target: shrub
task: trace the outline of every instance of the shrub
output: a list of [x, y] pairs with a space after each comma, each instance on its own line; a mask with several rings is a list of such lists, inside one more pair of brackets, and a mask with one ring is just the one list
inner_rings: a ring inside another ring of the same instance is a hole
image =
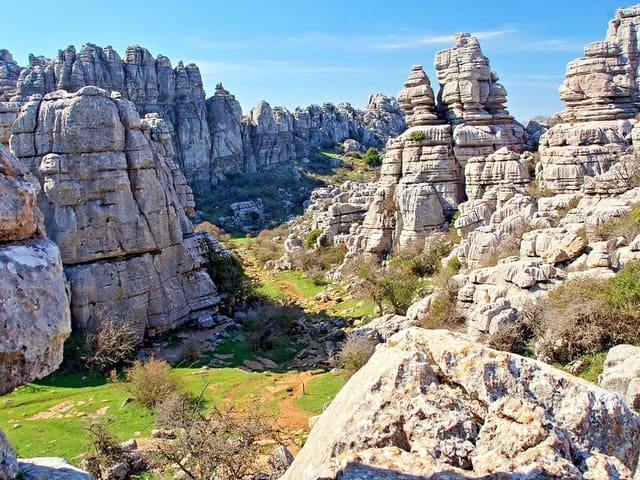
[[238, 305], [249, 300], [255, 295], [256, 285], [254, 280], [246, 275], [243, 268], [242, 263], [233, 253], [223, 251], [221, 252], [211, 251], [209, 254], [209, 260], [207, 264], [207, 270], [216, 287], [221, 291], [230, 294], [230, 298], [226, 305], [233, 312]]
[[311, 249], [315, 247], [316, 245], [317, 239], [323, 234], [322, 230], [318, 229], [314, 229], [309, 232], [306, 236], [304, 241], [304, 245], [305, 249]]
[[136, 401], [146, 406], [153, 406], [157, 405], [171, 394], [179, 390], [180, 386], [178, 379], [173, 374], [170, 366], [166, 361], [152, 358], [144, 363], [137, 361], [125, 372], [126, 384], [127, 390], [132, 394]]
[[370, 147], [366, 152], [363, 158], [364, 163], [371, 167], [377, 166], [381, 165], [382, 159], [378, 150], [372, 147]]
[[569, 280], [551, 291], [540, 323], [536, 330], [536, 354], [541, 358], [548, 361], [568, 362], [581, 355], [598, 353], [618, 343], [637, 343], [640, 339], [640, 262], [631, 262], [623, 267], [616, 277], [608, 280], [585, 278]]
[[374, 352], [377, 342], [365, 335], [358, 335], [351, 334], [347, 338], [341, 345], [341, 349], [335, 358], [334, 362], [338, 368], [342, 368], [346, 377], [349, 378], [368, 362]]
[[609, 218], [592, 229], [591, 234], [594, 240], [607, 240], [623, 236], [630, 242], [636, 236], [640, 233], [640, 204], [633, 207], [630, 211], [618, 217]]
[[[253, 410], [246, 415], [230, 408], [223, 411], [214, 408], [210, 413], [202, 410], [202, 394], [196, 403], [191, 404], [175, 397], [169, 397], [170, 405], [161, 405], [159, 417], [165, 424], [176, 428], [177, 436], [175, 440], [160, 444], [156, 454], [165, 471], [170, 467], [179, 469], [190, 479], [239, 479], [251, 474], [260, 451], [259, 440], [273, 439], [276, 433], [269, 425], [267, 417]], [[167, 421], [163, 412], [171, 412], [171, 419]]]
[[421, 130], [417, 130], [410, 133], [409, 138], [410, 140], [415, 141], [422, 141], [426, 139], [426, 134], [425, 132]]
[[126, 322], [117, 322], [110, 320], [101, 323], [94, 331], [89, 332], [83, 331], [74, 333], [65, 341], [64, 361], [65, 368], [71, 372], [80, 371], [87, 369], [96, 374], [103, 374], [123, 365], [132, 359], [137, 345], [142, 342], [142, 335], [130, 324]]

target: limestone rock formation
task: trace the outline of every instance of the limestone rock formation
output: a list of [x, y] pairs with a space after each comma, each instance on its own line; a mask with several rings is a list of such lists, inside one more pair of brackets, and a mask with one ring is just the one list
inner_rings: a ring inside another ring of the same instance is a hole
[[481, 51], [477, 39], [467, 34], [457, 34], [455, 48], [438, 52], [436, 59], [436, 68], [441, 86], [437, 104], [430, 82], [420, 65], [413, 66], [403, 89], [397, 94], [398, 102], [405, 112], [408, 129], [389, 146], [385, 155], [376, 194], [363, 223], [356, 236], [349, 241], [350, 255], [362, 251], [381, 256], [397, 248], [421, 248], [430, 233], [443, 228], [452, 217], [465, 197], [465, 182], [469, 199], [479, 199], [489, 187], [524, 185], [530, 181], [531, 157], [519, 155], [524, 145], [524, 130], [505, 110], [506, 93]]
[[11, 53], [5, 49], [0, 49], [0, 102], [6, 102], [15, 94], [17, 82], [20, 74], [21, 69], [15, 61]]
[[243, 148], [242, 125], [242, 110], [239, 102], [220, 83], [216, 87], [215, 94], [206, 100], [207, 110], [207, 119], [210, 132], [212, 149], [211, 153], [213, 176], [218, 179], [222, 179], [224, 173], [235, 173], [248, 172], [249, 170], [245, 164], [245, 157]]
[[524, 139], [524, 128], [515, 122], [505, 109], [506, 91], [495, 72], [491, 71], [488, 60], [483, 54], [477, 39], [467, 33], [458, 33], [455, 38], [456, 44], [454, 48], [444, 50], [437, 53], [435, 63], [438, 80], [441, 86], [438, 96], [439, 103], [437, 109], [440, 116], [448, 121], [454, 128], [455, 155], [458, 160], [463, 162], [474, 156], [488, 155], [503, 146], [516, 151], [522, 151]]
[[18, 461], [14, 449], [9, 443], [4, 433], [0, 430], [0, 479], [7, 480], [11, 480], [15, 479], [18, 473]]
[[640, 9], [638, 5], [617, 10], [615, 18], [610, 21], [605, 41], [591, 43], [585, 47], [585, 56], [568, 63], [565, 80], [560, 88], [560, 97], [567, 105], [561, 116], [564, 122], [553, 127], [540, 138], [541, 177], [540, 186], [557, 193], [563, 193], [580, 190], [586, 178], [605, 173], [615, 163], [617, 158], [631, 143], [631, 131], [635, 117], [639, 110], [638, 97], [640, 90], [639, 76], [637, 70], [640, 53], [638, 45], [638, 31], [637, 26], [640, 21]]
[[385, 146], [388, 140], [398, 135], [406, 129], [406, 124], [403, 111], [398, 102], [394, 97], [387, 96], [377, 92], [369, 97], [362, 113], [362, 118], [360, 124], [358, 141], [363, 145], [381, 148]]
[[563, 373], [549, 366], [516, 355], [494, 351], [473, 342], [464, 336], [446, 331], [411, 328], [398, 333], [378, 348], [368, 363], [352, 377], [315, 424], [308, 440], [283, 478], [301, 480], [328, 478], [440, 478], [463, 479], [497, 478], [504, 474], [523, 479], [554, 478], [574, 479], [593, 478], [603, 479], [632, 478], [637, 465], [640, 448], [640, 417], [629, 409], [618, 396]]
[[605, 360], [603, 372], [599, 380], [599, 385], [613, 391], [620, 395], [627, 403], [631, 408], [640, 409], [640, 347], [629, 345], [618, 345], [610, 349]]
[[17, 83], [17, 95], [13, 100], [25, 102], [33, 94], [43, 95], [58, 90], [74, 92], [86, 86], [95, 86], [111, 91], [119, 92], [123, 97], [134, 102], [139, 114], [143, 116], [148, 113], [159, 113], [166, 122], [172, 136], [174, 159], [183, 169], [188, 181], [198, 193], [206, 191], [211, 185], [209, 162], [211, 144], [203, 86], [198, 67], [193, 64], [185, 66], [181, 62], [173, 69], [169, 59], [161, 55], [155, 59], [148, 50], [136, 45], [128, 47], [123, 59], [110, 46], [103, 48], [87, 43], [78, 53], [73, 45], [59, 51], [55, 59], [50, 60], [43, 57], [30, 57], [30, 65], [23, 70]]
[[106, 322], [126, 322], [140, 335], [151, 335], [216, 312], [218, 300], [215, 286], [203, 268], [210, 248], [216, 248], [214, 240], [203, 233], [195, 233], [184, 211], [193, 208], [193, 198], [183, 176], [174, 164], [170, 130], [159, 114], [150, 114], [141, 121], [134, 104], [96, 87], [84, 87], [74, 94], [59, 91], [25, 104], [13, 128], [11, 148], [39, 179], [43, 190], [38, 202], [44, 213], [47, 232], [59, 247], [67, 276], [71, 285], [71, 303], [74, 325], [79, 328], [97, 329]]
[[42, 215], [35, 204], [39, 188], [13, 155], [0, 144], [0, 299], [0, 317], [3, 323], [3, 340], [0, 344], [0, 394], [10, 392], [17, 386], [50, 373], [58, 367], [62, 360], [63, 343], [70, 333], [70, 317], [60, 254], [55, 244], [44, 236]]

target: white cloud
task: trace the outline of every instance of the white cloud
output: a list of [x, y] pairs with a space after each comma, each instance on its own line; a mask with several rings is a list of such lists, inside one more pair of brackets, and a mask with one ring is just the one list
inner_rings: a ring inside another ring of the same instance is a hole
[[[444, 35], [403, 36], [393, 36], [387, 37], [384, 41], [371, 44], [371, 47], [381, 49], [404, 49], [415, 48], [427, 45], [446, 45], [455, 43], [455, 33]], [[475, 32], [470, 34], [481, 40], [493, 38], [518, 32], [512, 28], [505, 28], [500, 29]]]

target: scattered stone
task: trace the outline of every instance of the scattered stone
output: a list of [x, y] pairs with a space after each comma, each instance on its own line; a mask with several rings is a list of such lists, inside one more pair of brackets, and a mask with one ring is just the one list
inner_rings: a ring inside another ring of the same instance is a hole
[[42, 458], [22, 459], [19, 460], [19, 474], [21, 479], [26, 480], [93, 480], [93, 476], [86, 472], [72, 465], [62, 458], [50, 457], [40, 457]]

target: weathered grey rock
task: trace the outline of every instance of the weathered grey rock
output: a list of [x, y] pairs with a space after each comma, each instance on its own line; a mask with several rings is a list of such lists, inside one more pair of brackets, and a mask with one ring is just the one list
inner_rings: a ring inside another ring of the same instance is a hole
[[16, 88], [21, 69], [15, 61], [11, 53], [5, 49], [0, 49], [0, 102], [7, 102], [11, 97], [15, 95]]
[[133, 101], [139, 114], [158, 113], [165, 120], [171, 135], [175, 163], [181, 166], [189, 183], [199, 194], [211, 188], [209, 160], [211, 145], [204, 91], [199, 70], [193, 63], [185, 66], [180, 61], [174, 70], [168, 58], [160, 55], [155, 59], [148, 50], [136, 45], [128, 47], [123, 59], [110, 46], [102, 48], [92, 44], [85, 44], [79, 52], [72, 45], [60, 51], [55, 59], [51, 60], [40, 57], [31, 57], [29, 66], [22, 71], [18, 80], [16, 100], [24, 102], [33, 94], [44, 95], [57, 90], [75, 92], [86, 86], [95, 86], [120, 93], [124, 98]]
[[65, 459], [53, 457], [40, 457], [42, 458], [22, 459], [19, 460], [19, 470], [22, 480], [93, 480], [93, 476], [86, 472], [68, 463]]
[[618, 156], [627, 149], [632, 139], [630, 133], [636, 115], [639, 110], [638, 99], [640, 88], [637, 70], [639, 53], [637, 27], [640, 20], [640, 11], [637, 6], [617, 10], [615, 19], [610, 21], [605, 41], [591, 43], [585, 47], [585, 56], [567, 64], [566, 78], [560, 89], [560, 97], [567, 105], [561, 116], [565, 123], [554, 126], [540, 138], [541, 175], [540, 185], [557, 193], [577, 191], [581, 188], [585, 178], [604, 174], [616, 161]]
[[18, 473], [18, 461], [14, 449], [9, 443], [4, 433], [0, 429], [0, 479], [5, 480], [11, 480], [15, 479]]
[[19, 113], [20, 109], [20, 103], [16, 102], [0, 102], [0, 144], [8, 146], [11, 133], [11, 128]]
[[40, 378], [54, 371], [62, 361], [62, 345], [70, 332], [69, 307], [65, 290], [65, 283], [59, 251], [54, 243], [44, 237], [42, 214], [36, 206], [36, 201], [39, 190], [34, 177], [28, 175], [16, 158], [0, 144], [0, 299], [0, 318], [3, 322], [4, 330], [3, 340], [0, 344], [0, 394], [9, 392], [18, 386], [36, 378]]
[[414, 65], [411, 70], [402, 90], [398, 93], [397, 98], [399, 104], [404, 111], [407, 125], [416, 126], [440, 124], [441, 122], [435, 113], [435, 99], [433, 90], [429, 79], [425, 73], [421, 65]]
[[216, 178], [222, 179], [224, 173], [233, 172], [239, 173], [249, 171], [245, 165], [241, 122], [242, 118], [242, 110], [239, 102], [220, 83], [216, 87], [215, 95], [207, 99], [207, 119], [210, 131], [212, 148], [211, 155], [213, 172]]
[[470, 478], [493, 478], [498, 473], [524, 479], [549, 478], [600, 479], [631, 478], [636, 468], [640, 446], [640, 417], [630, 410], [618, 396], [563, 373], [544, 364], [511, 354], [495, 351], [472, 342], [465, 336], [446, 331], [411, 328], [398, 333], [377, 349], [370, 361], [350, 379], [318, 420], [304, 446], [283, 478], [301, 480], [328, 478], [392, 478], [383, 472], [393, 470], [393, 478]]
[[402, 133], [406, 128], [405, 115], [397, 100], [393, 97], [384, 95], [380, 92], [369, 96], [369, 97], [362, 113], [362, 118], [357, 118], [361, 125], [358, 130], [359, 136], [356, 140], [363, 146], [381, 148], [385, 146], [388, 140]]
[[399, 315], [391, 314], [387, 314], [373, 320], [363, 326], [353, 330], [349, 335], [364, 336], [373, 340], [377, 343], [384, 343], [396, 333], [416, 325], [415, 319]]
[[465, 189], [468, 199], [480, 199], [488, 188], [495, 186], [523, 187], [531, 181], [530, 171], [533, 165], [532, 155], [527, 151], [522, 155], [509, 151], [505, 146], [487, 157], [473, 157], [468, 160], [465, 166]]
[[58, 246], [71, 287], [71, 306], [74, 324], [78, 328], [96, 329], [105, 322], [128, 323], [142, 336], [168, 330], [199, 316], [201, 311], [216, 312], [218, 300], [215, 287], [203, 268], [210, 248], [215, 248], [214, 241], [202, 232], [195, 234], [184, 210], [193, 208], [193, 198], [184, 178], [174, 163], [169, 129], [158, 114], [149, 114], [141, 122], [133, 104], [96, 87], [84, 87], [74, 94], [59, 91], [25, 104], [13, 128], [12, 149], [40, 180], [43, 190], [39, 203], [45, 214], [47, 231]]
[[640, 409], [640, 347], [629, 345], [617, 345], [609, 350], [604, 364], [604, 368], [599, 380], [599, 385], [613, 391], [622, 397], [632, 409]]

